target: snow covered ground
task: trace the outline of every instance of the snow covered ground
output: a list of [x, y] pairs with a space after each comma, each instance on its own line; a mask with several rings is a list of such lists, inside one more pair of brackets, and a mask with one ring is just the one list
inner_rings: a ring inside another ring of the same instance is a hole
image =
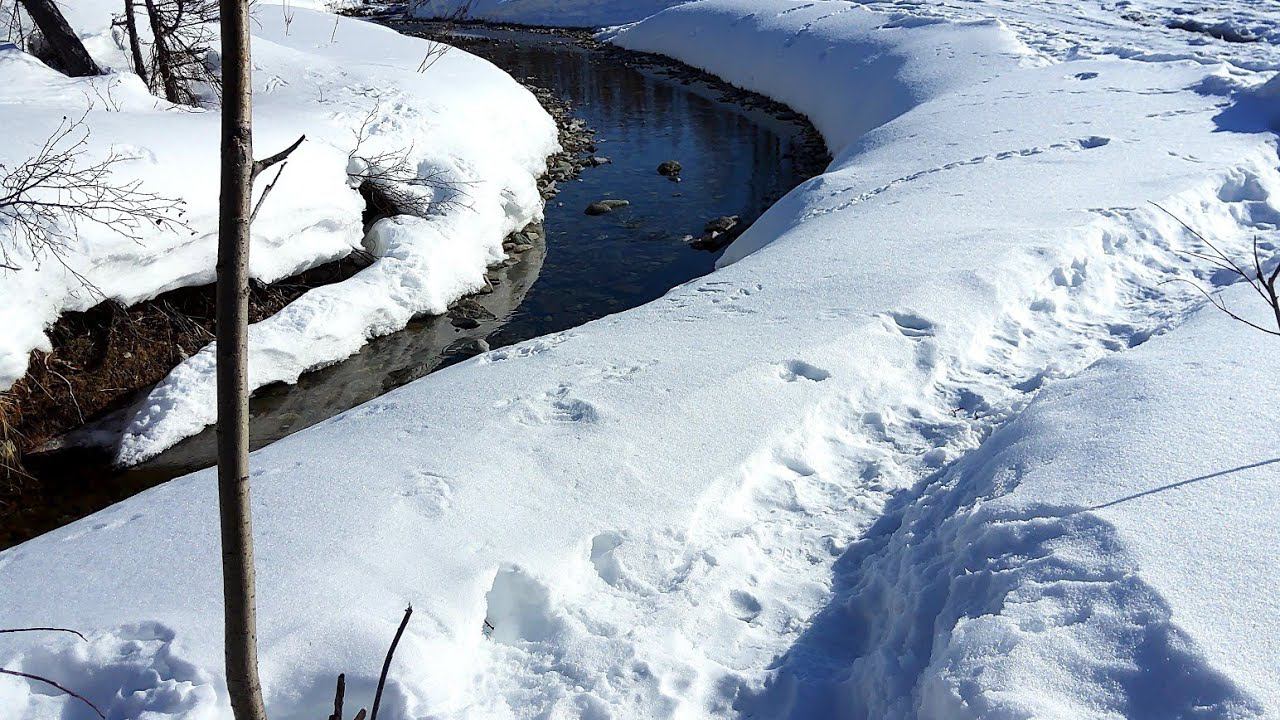
[[[1268, 493], [1280, 477], [1277, 341], [1213, 311], [1184, 279], [1214, 289], [1231, 280], [1185, 253], [1202, 247], [1166, 210], [1241, 257], [1255, 237], [1271, 264], [1280, 248], [1280, 186], [1275, 133], [1280, 96], [1271, 41], [1243, 44], [1045, 2], [863, 7], [834, 0], [707, 0], [671, 9], [613, 34], [621, 46], [666, 53], [787, 103], [813, 118], [837, 158], [827, 172], [785, 197], [732, 246], [718, 271], [643, 307], [455, 365], [254, 454], [262, 672], [273, 718], [317, 717], [340, 671], [357, 697], [369, 692], [403, 605], [417, 609], [396, 660], [386, 717], [675, 717], [1128, 718], [1280, 716], [1280, 631], [1270, 590], [1280, 582], [1279, 517]], [[91, 638], [0, 638], [0, 666], [55, 675], [123, 718], [224, 717], [213, 473], [183, 477], [0, 555], [0, 603], [6, 624], [73, 625]], [[67, 699], [4, 678], [0, 704], [23, 718], [89, 717]], [[1239, 3], [1234, 21], [1265, 29], [1280, 19], [1268, 5]], [[1232, 307], [1265, 321], [1256, 296], [1236, 286], [1223, 295]], [[1168, 2], [1145, 5], [1158, 18], [1174, 15]]]
[[[363, 244], [380, 257], [373, 265], [345, 282], [317, 289], [251, 330], [251, 381], [255, 387], [278, 381], [292, 382], [305, 370], [346, 358], [372, 337], [401, 329], [414, 314], [444, 311], [451, 300], [483, 286], [486, 266], [504, 258], [502, 238], [542, 215], [535, 181], [556, 144], [554, 124], [530, 93], [489, 63], [459, 51], [448, 52], [426, 72], [417, 71], [431, 44], [381, 27], [312, 10], [259, 3], [254, 13], [255, 137], [258, 156], [270, 155], [306, 134], [253, 227], [252, 273], [270, 282], [346, 255]], [[0, 387], [7, 387], [24, 373], [30, 350], [48, 345], [43, 329], [63, 311], [86, 309], [106, 296], [128, 304], [183, 286], [213, 281], [216, 225], [218, 113], [173, 106], [151, 95], [129, 67], [109, 23], [118, 3], [99, 0], [69, 6], [69, 18], [100, 62], [118, 70], [103, 77], [69, 79], [17, 49], [0, 50], [0, 119], [7, 134], [0, 161], [12, 167], [30, 156], [63, 116], [84, 117], [91, 159], [114, 150], [137, 158], [119, 167], [118, 182], [141, 181], [141, 189], [184, 200], [191, 232], [145, 227], [139, 242], [121, 235], [114, 225], [79, 224], [79, 239], [65, 259], [97, 292], [49, 256], [34, 263], [8, 227], [0, 228], [4, 242], [18, 253], [21, 270], [0, 277], [0, 320], [7, 329], [0, 343]], [[213, 420], [213, 355], [211, 346], [185, 362], [140, 405], [126, 432], [121, 461], [137, 462], [198, 431]], [[410, 189], [433, 194], [440, 210], [425, 218], [406, 216], [385, 220], [365, 239], [361, 218], [364, 204], [349, 173], [361, 173], [364, 159], [380, 161], [401, 180], [417, 173], [443, 187]]]

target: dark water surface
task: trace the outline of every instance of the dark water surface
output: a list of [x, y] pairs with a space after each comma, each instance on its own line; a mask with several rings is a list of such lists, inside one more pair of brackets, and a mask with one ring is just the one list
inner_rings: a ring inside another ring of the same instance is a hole
[[[373, 341], [354, 358], [304, 376], [297, 385], [262, 388], [251, 401], [253, 446], [261, 447], [475, 353], [462, 348], [468, 341], [483, 338], [494, 348], [575, 326], [656, 299], [672, 287], [712, 271], [717, 254], [689, 248], [684, 236], [700, 234], [707, 220], [733, 214], [749, 222], [805, 177], [794, 158], [808, 126], [802, 121], [722, 99], [722, 88], [676, 80], [647, 64], [630, 62], [626, 53], [588, 48], [556, 34], [506, 29], [469, 27], [455, 31], [459, 44], [491, 60], [518, 79], [549, 90], [570, 105], [575, 116], [595, 130], [596, 154], [612, 162], [584, 170], [578, 179], [560, 183], [560, 193], [548, 202], [544, 227], [546, 238], [511, 266], [496, 271], [496, 292], [474, 298], [496, 317], [466, 331], [453, 326], [448, 317], [422, 318], [405, 330]], [[210, 428], [143, 465], [121, 473], [107, 472], [101, 458], [92, 461], [64, 456], [54, 462], [68, 479], [63, 522], [177, 475], [214, 464], [214, 433]], [[602, 217], [584, 215], [586, 205], [605, 198], [627, 199], [631, 204]], [[678, 160], [683, 166], [681, 182], [672, 182], [655, 171], [664, 160]], [[92, 500], [74, 486], [92, 482]]]

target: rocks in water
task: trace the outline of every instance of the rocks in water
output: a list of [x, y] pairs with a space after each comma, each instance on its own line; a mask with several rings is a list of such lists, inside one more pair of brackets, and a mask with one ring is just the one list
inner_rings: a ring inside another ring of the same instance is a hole
[[657, 172], [661, 175], [670, 179], [678, 179], [682, 170], [682, 165], [677, 161], [673, 160], [669, 160], [661, 163], [657, 168]]
[[511, 252], [519, 254], [520, 253], [524, 253], [533, 248], [533, 244], [523, 243], [514, 245], [511, 249]]
[[703, 234], [690, 243], [691, 247], [704, 250], [715, 251], [729, 244], [740, 235], [745, 229], [738, 216], [721, 216], [706, 223]]
[[599, 166], [612, 163], [611, 159], [601, 156], [592, 156], [586, 159], [585, 164], [592, 167], [599, 167]]
[[725, 233], [729, 232], [738, 226], [739, 222], [739, 217], [735, 215], [733, 216], [722, 216], [709, 221], [704, 227], [704, 233], [710, 233], [714, 232]]
[[488, 351], [492, 348], [485, 338], [463, 338], [451, 344], [445, 349], [444, 354], [449, 355], [458, 355], [466, 357], [474, 356]]
[[606, 199], [589, 204], [585, 210], [585, 214], [594, 216], [607, 214], [618, 208], [627, 206], [630, 204], [628, 200], [614, 199]]
[[480, 326], [480, 321], [493, 320], [495, 316], [471, 297], [464, 297], [449, 309], [448, 314], [452, 325], [461, 329], [473, 329]]

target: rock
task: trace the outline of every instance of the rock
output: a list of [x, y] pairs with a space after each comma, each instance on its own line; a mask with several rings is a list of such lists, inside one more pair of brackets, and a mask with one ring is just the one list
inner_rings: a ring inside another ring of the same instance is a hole
[[468, 357], [477, 355], [489, 351], [491, 348], [487, 340], [480, 338], [463, 338], [449, 345], [445, 350], [445, 354], [455, 354]]
[[481, 320], [492, 320], [496, 317], [472, 298], [463, 298], [447, 311], [453, 326], [463, 329], [472, 329], [479, 326]]
[[525, 243], [523, 244], [519, 244], [513, 247], [511, 251], [518, 254], [526, 252], [532, 249], [533, 245]]
[[683, 168], [679, 162], [672, 160], [662, 162], [657, 169], [659, 174], [669, 178], [678, 178]]
[[628, 200], [614, 199], [605, 199], [590, 204], [585, 210], [585, 214], [590, 215], [601, 215], [609, 213], [617, 208], [624, 207], [630, 204]]
[[593, 156], [586, 159], [586, 164], [592, 167], [598, 167], [605, 164], [611, 164], [612, 161], [609, 158], [600, 156]]
[[729, 244], [741, 234], [745, 228], [739, 221], [738, 216], [723, 216], [707, 222], [703, 235], [693, 241], [690, 245], [696, 249], [715, 251]]
[[722, 216], [709, 221], [704, 227], [704, 232], [708, 233], [717, 232], [725, 233], [735, 228], [739, 222], [739, 216]]

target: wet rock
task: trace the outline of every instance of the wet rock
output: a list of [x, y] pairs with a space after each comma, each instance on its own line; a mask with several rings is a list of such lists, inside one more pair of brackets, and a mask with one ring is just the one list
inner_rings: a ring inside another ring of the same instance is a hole
[[515, 253], [524, 253], [533, 248], [533, 245], [525, 243], [517, 245], [513, 247], [511, 251]]
[[630, 204], [628, 200], [614, 199], [607, 199], [591, 203], [585, 210], [585, 214], [593, 216], [607, 214], [618, 208], [626, 206]]
[[598, 167], [605, 164], [611, 164], [612, 161], [609, 158], [601, 156], [590, 156], [585, 162], [586, 165], [593, 167]]
[[713, 232], [719, 232], [723, 233], [728, 232], [738, 226], [740, 217], [736, 216], [722, 216], [709, 221], [704, 227], [704, 232], [710, 233]]
[[472, 298], [463, 298], [447, 311], [451, 322], [456, 327], [463, 329], [472, 329], [478, 327], [483, 320], [492, 320], [496, 317]]
[[449, 345], [444, 351], [446, 355], [458, 355], [466, 357], [474, 356], [489, 351], [491, 348], [490, 344], [484, 338], [463, 338]]
[[702, 250], [715, 251], [727, 246], [746, 229], [737, 216], [723, 216], [710, 221], [705, 225], [703, 234], [690, 243], [691, 247]]
[[656, 169], [659, 174], [672, 179], [678, 178], [682, 170], [681, 164], [674, 160], [669, 160], [661, 163]]

